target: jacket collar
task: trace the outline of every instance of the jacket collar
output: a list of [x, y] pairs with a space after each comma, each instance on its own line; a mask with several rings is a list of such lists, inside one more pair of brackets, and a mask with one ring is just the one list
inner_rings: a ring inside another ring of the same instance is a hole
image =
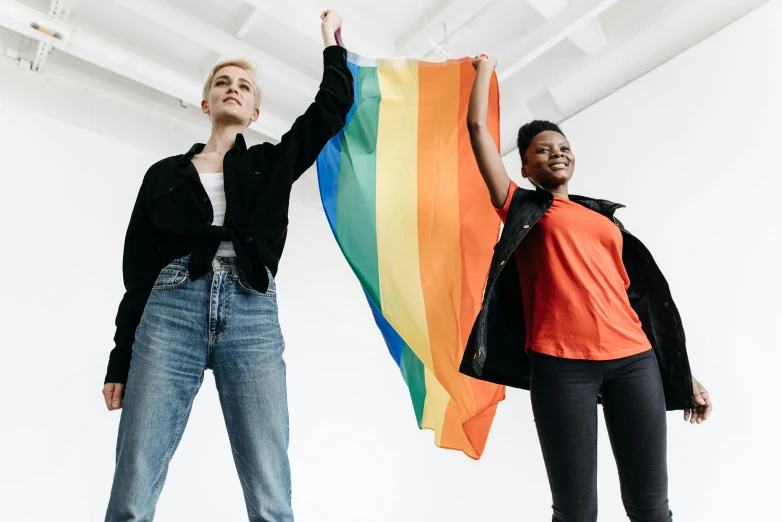
[[[577, 195], [568, 195], [569, 199], [586, 207], [607, 216], [612, 216], [614, 212], [620, 208], [625, 208], [625, 205], [607, 200], [591, 198]], [[553, 194], [549, 191], [530, 179], [529, 181], [534, 185], [537, 193], [545, 193], [553, 197]]]
[[[203, 143], [196, 143], [176, 162], [176, 170], [178, 174], [187, 175], [197, 178], [197, 171], [192, 164], [191, 160], [194, 156], [202, 151], [205, 146]], [[242, 133], [237, 133], [234, 146], [229, 152], [236, 150], [239, 155], [240, 155], [247, 151], [246, 143]]]

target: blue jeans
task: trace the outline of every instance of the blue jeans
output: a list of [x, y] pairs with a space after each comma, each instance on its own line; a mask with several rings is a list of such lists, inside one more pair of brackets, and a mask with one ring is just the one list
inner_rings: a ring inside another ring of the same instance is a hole
[[194, 281], [190, 280], [187, 268], [189, 256], [170, 262], [161, 272], [152, 290], [136, 333], [120, 422], [116, 452], [116, 468], [105, 522], [151, 521], [165, 480], [169, 463], [182, 437], [194, 399], [202, 383], [205, 368], [213, 371], [225, 422], [250, 521], [292, 522], [290, 470], [288, 456], [289, 428], [283, 339], [278, 321], [275, 285], [271, 276], [267, 294], [258, 292], [247, 285], [234, 259], [216, 257], [208, 274]]

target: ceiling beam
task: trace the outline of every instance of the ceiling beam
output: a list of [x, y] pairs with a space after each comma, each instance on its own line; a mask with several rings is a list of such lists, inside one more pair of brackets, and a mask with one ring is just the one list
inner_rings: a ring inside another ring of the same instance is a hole
[[[201, 98], [201, 84], [170, 69], [85, 33], [63, 22], [50, 18], [45, 14], [14, 0], [4, 0], [0, 5], [0, 25], [33, 39], [46, 42], [56, 49], [152, 88], [170, 96], [196, 106], [200, 106]], [[252, 124], [249, 128], [276, 142], [291, 124], [262, 110], [261, 120]], [[32, 27], [33, 22], [46, 32]], [[46, 33], [52, 33], [58, 36], [52, 36]]]
[[[568, 38], [587, 55], [595, 53], [607, 45], [607, 38], [601, 26], [599, 18], [593, 19], [571, 33]], [[566, 9], [570, 5], [570, 0], [527, 0], [527, 3], [531, 6], [546, 19], [550, 20], [554, 18]]]
[[[278, 26], [284, 28], [286, 33], [296, 36], [292, 39], [303, 43], [296, 46], [305, 52], [311, 49], [322, 49], [323, 43], [320, 31], [320, 12], [305, 11], [298, 6], [298, 2], [280, 0], [273, 2], [266, 0], [241, 0], [252, 7], [266, 19]], [[344, 24], [342, 35], [346, 47], [365, 56], [388, 56], [394, 52], [394, 42], [388, 31], [378, 30], [377, 20], [366, 18], [363, 14], [363, 7], [360, 3], [354, 10], [346, 6], [340, 11], [344, 18]]]
[[[246, 19], [242, 24], [235, 34], [236, 38], [243, 39], [260, 17], [261, 13], [255, 9]], [[229, 56], [221, 54], [218, 61], [221, 62], [226, 60], [230, 58]]]
[[252, 27], [258, 20], [262, 14], [259, 10], [255, 9], [247, 18], [244, 22], [240, 28], [236, 33], [236, 38], [242, 39], [245, 37]]
[[502, 83], [517, 73], [545, 52], [599, 15], [610, 7], [618, 2], [618, 0], [582, 0], [569, 7], [550, 21], [543, 27], [523, 42], [518, 52], [523, 57], [498, 73], [498, 80]]
[[608, 38], [603, 30], [601, 22], [599, 18], [595, 18], [573, 32], [568, 38], [587, 55], [594, 54], [603, 49], [608, 45]]
[[[320, 23], [316, 17], [319, 13], [313, 13], [314, 16], [305, 18], [291, 2], [279, 1], [272, 3], [267, 0], [241, 0], [246, 4], [253, 7], [255, 13], [273, 21], [277, 25], [283, 27], [286, 31], [311, 44], [316, 48], [321, 48], [323, 45], [321, 34], [318, 30]], [[308, 25], [313, 29], [309, 30]]]
[[294, 91], [309, 99], [313, 97], [318, 89], [319, 80], [286, 63], [231, 35], [189, 13], [160, 0], [110, 0], [137, 14], [157, 23], [172, 32], [212, 49], [220, 55], [242, 57], [255, 61], [265, 80], [281, 84], [287, 89]]
[[[549, 94], [561, 111], [562, 117], [554, 120], [559, 124], [604, 98], [636, 79], [648, 73], [762, 5], [769, 0], [748, 0], [738, 3], [733, 0], [690, 0], [686, 2], [671, 3], [645, 17], [642, 24], [630, 26], [620, 38], [622, 45], [589, 58], [577, 72], [562, 75], [548, 85]], [[515, 162], [518, 156], [517, 147], [503, 151], [502, 160]]]
[[[427, 51], [424, 58], [433, 52], [434, 47], [447, 50], [447, 44], [461, 33], [479, 16], [488, 10], [494, 4], [496, 0], [441, 0], [432, 9], [428, 10], [406, 30], [400, 35], [395, 44], [397, 55], [407, 55], [416, 47], [425, 44]], [[436, 33], [440, 33], [441, 36], [431, 37]]]
[[575, 114], [663, 64], [765, 3], [768, 0], [746, 0], [740, 3], [733, 0], [690, 0], [686, 2], [673, 2], [658, 10], [651, 16], [645, 17], [641, 27], [636, 26], [627, 28], [627, 38], [621, 45], [592, 57], [577, 70], [553, 79], [548, 86], [551, 97], [567, 118]]

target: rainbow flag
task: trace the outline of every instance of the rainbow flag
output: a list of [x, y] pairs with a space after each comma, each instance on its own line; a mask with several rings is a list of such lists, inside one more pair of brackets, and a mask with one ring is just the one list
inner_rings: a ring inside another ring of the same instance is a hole
[[[375, 60], [348, 53], [348, 64], [355, 81], [355, 101], [343, 130], [328, 143], [316, 161], [321, 197], [329, 224], [344, 255], [362, 285], [377, 324], [409, 390], [419, 428], [434, 430], [436, 446], [459, 450], [475, 460], [482, 454], [497, 405], [506, 396], [504, 387], [462, 376], [458, 370], [471, 327], [481, 305], [482, 295], [500, 224], [472, 152], [466, 125], [468, 101], [475, 74], [470, 58], [434, 63], [404, 59]], [[489, 128], [499, 144], [499, 98], [496, 77], [491, 90]]]

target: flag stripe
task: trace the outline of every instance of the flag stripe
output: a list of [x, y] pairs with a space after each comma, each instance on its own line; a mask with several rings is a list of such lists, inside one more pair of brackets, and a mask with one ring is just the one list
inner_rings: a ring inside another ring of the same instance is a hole
[[431, 367], [432, 361], [420, 281], [417, 220], [417, 138], [418, 98], [417, 93], [418, 67], [378, 67], [378, 77], [382, 96], [378, 129], [376, 185], [378, 262], [380, 278], [381, 311], [391, 325], [398, 331], [400, 326], [405, 326], [405, 340], [425, 366]]
[[423, 414], [427, 393], [423, 364], [399, 335], [389, 324], [369, 297], [365, 292], [367, 298], [378, 327], [382, 334], [391, 354], [401, 371], [410, 393], [418, 426], [422, 427]]
[[[359, 82], [354, 82], [354, 104], [351, 108], [346, 118], [346, 125], [326, 145], [316, 161], [316, 166], [318, 173], [320, 195], [326, 216], [333, 233], [336, 238], [336, 216], [338, 184], [338, 176], [341, 165], [340, 156], [344, 147], [343, 142], [345, 130], [349, 125], [358, 107], [358, 102], [362, 96]], [[348, 67], [354, 78], [359, 78], [359, 67], [354, 63], [348, 61]]]
[[[374, 204], [377, 136], [379, 110], [381, 99], [377, 76], [377, 68], [361, 68], [356, 75], [360, 93], [358, 104], [361, 108], [345, 131], [340, 154], [339, 189], [337, 196], [337, 216], [336, 237], [346, 257], [350, 262], [362, 285], [375, 303], [379, 304], [380, 300], [376, 227], [376, 208]], [[353, 150], [362, 151], [362, 154], [352, 154]]]
[[424, 412], [427, 395], [428, 393], [425, 376], [425, 368], [423, 364], [420, 360], [407, 344], [404, 345], [401, 370], [404, 378], [409, 390], [413, 404], [417, 422], [419, 428], [424, 428]]
[[[419, 67], [418, 172], [426, 175], [418, 175], [418, 225], [421, 280], [430, 345], [438, 347], [438, 355], [456, 354], [460, 349], [458, 318], [454, 311], [459, 309], [461, 290], [461, 267], [459, 247], [459, 185], [454, 176], [458, 169], [456, 129], [459, 103], [459, 68], [441, 67]], [[427, 420], [436, 430], [436, 442], [440, 444], [450, 398], [444, 387], [452, 384], [452, 380], [461, 380], [461, 376], [452, 372], [453, 364], [448, 357], [439, 356], [432, 359], [430, 380], [437, 393], [432, 393], [428, 383]], [[450, 422], [459, 421], [451, 417]]]

